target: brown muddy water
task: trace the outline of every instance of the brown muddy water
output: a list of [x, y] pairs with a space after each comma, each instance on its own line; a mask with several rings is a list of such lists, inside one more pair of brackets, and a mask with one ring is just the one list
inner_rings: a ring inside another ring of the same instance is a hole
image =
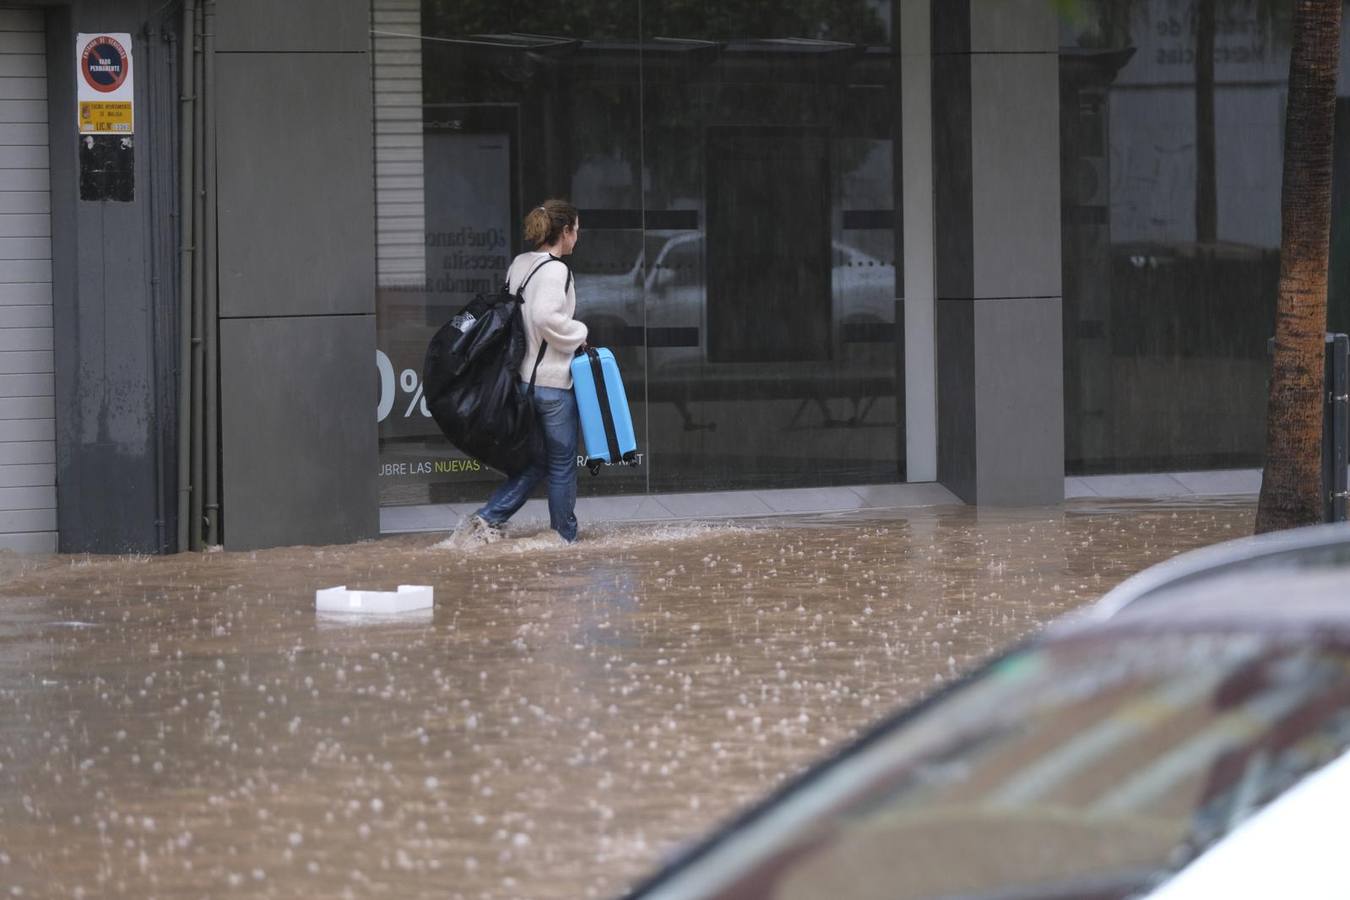
[[[291, 897], [586, 898], [618, 894], [673, 851], [878, 718], [1067, 609], [1095, 598], [1125, 576], [1183, 550], [1250, 533], [1254, 509], [1247, 503], [1093, 505], [1075, 501], [1062, 509], [1003, 512], [942, 508], [863, 516], [702, 525], [583, 527], [583, 543], [564, 549], [536, 530], [481, 548], [442, 547], [440, 535], [401, 537], [348, 546], [156, 558], [0, 557], [0, 897]], [[314, 590], [336, 585], [389, 590], [402, 583], [435, 585], [434, 614], [370, 621], [315, 616]]]

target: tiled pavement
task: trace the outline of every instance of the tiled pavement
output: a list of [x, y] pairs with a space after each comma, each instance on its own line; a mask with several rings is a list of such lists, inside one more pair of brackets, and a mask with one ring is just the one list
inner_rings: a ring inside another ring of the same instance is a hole
[[1210, 496], [1258, 495], [1260, 489], [1262, 472], [1258, 469], [1246, 469], [1180, 473], [1111, 475], [1066, 478], [1065, 499], [1087, 498], [1160, 499]]
[[[579, 498], [576, 513], [582, 522], [650, 522], [765, 517], [778, 515], [844, 512], [872, 509], [897, 509], [958, 504], [962, 501], [936, 482], [840, 487]], [[1065, 478], [1065, 499], [1103, 498], [1130, 499], [1162, 499], [1257, 495], [1262, 475], [1258, 469], [1183, 473], [1116, 475]], [[386, 534], [451, 530], [478, 505], [464, 503], [383, 508], [381, 512], [381, 531]], [[514, 522], [547, 522], [545, 500], [530, 500]]]

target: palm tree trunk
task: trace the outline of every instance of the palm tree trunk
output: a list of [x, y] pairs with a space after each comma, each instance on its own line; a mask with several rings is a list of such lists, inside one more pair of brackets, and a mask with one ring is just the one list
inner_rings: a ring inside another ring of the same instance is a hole
[[1265, 466], [1256, 522], [1257, 533], [1317, 523], [1324, 513], [1321, 462], [1327, 276], [1329, 251], [1334, 116], [1342, 0], [1295, 0], [1282, 185], [1282, 247], [1273, 368], [1268, 402]]

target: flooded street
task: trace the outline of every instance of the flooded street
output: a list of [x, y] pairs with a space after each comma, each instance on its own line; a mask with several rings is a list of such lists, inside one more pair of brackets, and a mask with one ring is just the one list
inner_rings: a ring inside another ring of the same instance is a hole
[[[1249, 534], [1254, 512], [1249, 502], [1103, 504], [1075, 501], [1060, 509], [1009, 511], [937, 508], [864, 516], [673, 526], [583, 526], [583, 543], [565, 549], [531, 528], [505, 542], [474, 548], [442, 546], [443, 534], [400, 537], [351, 546], [159, 558], [0, 557], [0, 886], [22, 897], [307, 897], [568, 898], [613, 896], [690, 840], [884, 714], [1065, 610], [1094, 599], [1127, 575], [1180, 551]], [[404, 583], [435, 586], [435, 612], [379, 622], [315, 616], [314, 590], [341, 584], [385, 591]]]

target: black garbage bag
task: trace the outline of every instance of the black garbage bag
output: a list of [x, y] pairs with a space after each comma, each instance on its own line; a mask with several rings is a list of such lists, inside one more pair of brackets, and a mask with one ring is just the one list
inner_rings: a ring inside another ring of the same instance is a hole
[[437, 332], [428, 346], [423, 369], [424, 396], [434, 421], [454, 446], [488, 466], [510, 475], [521, 473], [542, 450], [542, 437], [538, 432], [532, 398], [519, 390], [519, 373], [527, 343], [522, 313], [524, 288], [537, 267], [513, 295], [505, 284], [495, 295], [479, 294]]

